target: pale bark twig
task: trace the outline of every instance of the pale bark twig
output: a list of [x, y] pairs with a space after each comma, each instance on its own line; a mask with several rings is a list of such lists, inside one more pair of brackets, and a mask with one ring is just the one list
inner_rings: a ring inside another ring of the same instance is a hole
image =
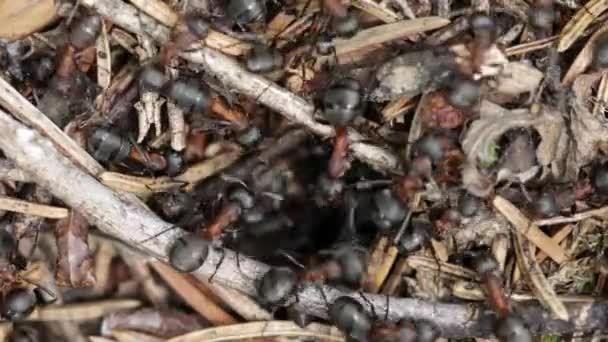
[[[172, 225], [163, 221], [147, 208], [132, 203], [125, 195], [114, 192], [80, 169], [70, 160], [64, 156], [42, 135], [18, 122], [0, 109], [0, 149], [18, 167], [26, 171], [33, 180], [70, 206], [82, 213], [92, 225], [96, 225], [100, 230], [162, 261], [167, 261], [167, 252], [174, 239], [186, 232], [178, 228], [170, 229]], [[483, 306], [439, 303], [409, 298], [387, 298], [381, 295], [367, 294], [365, 302], [358, 294], [342, 292], [328, 286], [304, 284], [298, 291], [299, 307], [307, 313], [321, 317], [327, 317], [327, 304], [342, 295], [352, 295], [367, 305], [373, 305], [375, 312], [382, 315], [386, 312], [389, 320], [410, 319], [424, 319], [433, 321], [439, 326], [444, 336], [491, 336], [494, 317], [490, 310], [484, 310]], [[608, 301], [568, 305], [570, 316], [576, 318], [568, 322], [553, 320], [539, 305], [531, 304], [522, 309], [522, 316], [535, 334], [544, 333], [552, 334], [603, 329], [608, 325]], [[192, 274], [205, 280], [217, 270], [214, 281], [255, 296], [255, 282], [269, 267], [254, 260], [240, 256], [238, 264], [236, 254], [230, 250], [210, 248], [208, 257], [200, 268]], [[159, 235], [153, 239], [147, 239], [155, 235]]]

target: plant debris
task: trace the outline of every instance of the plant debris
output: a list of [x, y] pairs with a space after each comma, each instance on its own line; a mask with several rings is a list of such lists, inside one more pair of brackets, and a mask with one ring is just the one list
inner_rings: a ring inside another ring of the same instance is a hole
[[0, 103], [0, 285], [0, 336], [3, 340], [112, 341], [218, 341], [235, 340], [352, 341], [425, 340], [470, 338], [527, 341], [550, 336], [605, 335], [608, 324], [606, 236], [601, 228], [608, 215], [608, 122], [607, 1], [583, 1], [313, 0], [59, 0], [22, 3], [0, 1]]

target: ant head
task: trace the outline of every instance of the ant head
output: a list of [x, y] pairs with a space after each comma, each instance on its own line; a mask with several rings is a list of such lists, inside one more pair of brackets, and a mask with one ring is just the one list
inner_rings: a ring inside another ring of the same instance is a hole
[[495, 331], [496, 336], [502, 341], [509, 342], [532, 342], [532, 337], [530, 332], [521, 318], [514, 315], [510, 315], [500, 320], [497, 325]]
[[466, 217], [471, 217], [475, 215], [478, 211], [482, 205], [482, 202], [480, 198], [469, 193], [470, 192], [463, 191], [460, 195], [458, 199], [458, 210], [461, 216]]
[[360, 25], [359, 19], [357, 15], [351, 11], [349, 11], [346, 16], [340, 17], [333, 17], [333, 26], [334, 30], [339, 37], [349, 38], [353, 36], [358, 32]]
[[544, 4], [538, 5], [532, 8], [528, 12], [528, 21], [529, 25], [536, 29], [541, 30], [550, 30], [557, 19], [555, 10], [551, 2], [550, 4]]
[[73, 26], [69, 36], [70, 44], [76, 48], [80, 50], [88, 47], [93, 45], [101, 29], [102, 24], [101, 19], [97, 16], [87, 16], [79, 21]]
[[470, 18], [469, 22], [471, 30], [476, 39], [483, 41], [484, 43], [488, 43], [494, 40], [496, 33], [497, 28], [495, 20], [491, 16], [484, 14], [475, 14]]
[[463, 77], [456, 76], [450, 79], [447, 84], [447, 100], [450, 105], [460, 109], [467, 109], [473, 107], [477, 102], [481, 94], [480, 83], [476, 81]]
[[335, 47], [334, 38], [332, 34], [326, 32], [322, 32], [319, 36], [315, 44], [315, 49], [318, 54], [324, 56], [328, 56], [335, 52]]
[[168, 254], [170, 264], [176, 269], [182, 272], [192, 272], [197, 269], [203, 264], [207, 257], [209, 252], [209, 243], [198, 236], [192, 235], [186, 235], [178, 238], [172, 245]]
[[165, 154], [165, 158], [167, 163], [167, 169], [166, 171], [168, 176], [173, 177], [177, 175], [182, 172], [185, 168], [185, 161], [181, 153], [171, 150]]
[[197, 14], [192, 13], [185, 16], [185, 23], [189, 31], [200, 40], [204, 39], [209, 33], [210, 27], [209, 23], [206, 19], [201, 16]]
[[479, 247], [475, 250], [470, 251], [468, 256], [471, 267], [480, 275], [487, 274], [495, 271], [499, 269], [498, 263], [494, 257], [490, 252], [489, 248], [485, 247]]
[[554, 193], [550, 191], [543, 191], [534, 203], [534, 211], [539, 215], [546, 218], [556, 216], [560, 214], [560, 208], [558, 204]]
[[598, 163], [592, 167], [591, 174], [591, 184], [596, 193], [600, 195], [608, 195], [608, 163]]
[[125, 159], [128, 155], [131, 149], [131, 144], [114, 130], [103, 127], [99, 127], [92, 133], [88, 140], [88, 144], [89, 150], [93, 153], [93, 157], [97, 160], [104, 162], [111, 161], [119, 162]]
[[154, 194], [150, 201], [150, 205], [160, 214], [162, 218], [170, 222], [175, 222], [185, 215], [186, 215], [194, 209], [194, 201], [192, 197], [189, 193], [178, 191]]
[[436, 325], [428, 321], [422, 320], [416, 322], [416, 342], [434, 342], [439, 338], [441, 334], [439, 329]]
[[235, 202], [243, 209], [249, 209], [253, 208], [255, 204], [255, 200], [253, 195], [245, 189], [241, 187], [239, 187], [229, 192], [228, 199]]
[[280, 68], [283, 66], [284, 61], [283, 57], [279, 51], [261, 44], [257, 44], [250, 52], [246, 60], [246, 68], [250, 71], [256, 73], [267, 73]]
[[157, 92], [168, 82], [168, 78], [161, 67], [158, 63], [148, 63], [141, 69], [138, 76], [138, 80], [140, 92], [151, 91]]
[[31, 58], [24, 61], [23, 69], [26, 77], [36, 82], [44, 82], [48, 80], [52, 76], [56, 69], [55, 61], [52, 57], [44, 54]]
[[17, 247], [17, 242], [11, 233], [4, 229], [0, 229], [0, 260], [10, 263], [14, 258]]
[[355, 341], [366, 341], [373, 322], [363, 307], [362, 304], [350, 297], [346, 296], [342, 296], [337, 298], [329, 307], [329, 316], [331, 321], [349, 338]]
[[364, 275], [366, 271], [366, 267], [367, 263], [363, 254], [358, 252], [353, 249], [348, 248], [338, 253], [336, 260], [339, 265], [340, 265], [341, 273], [340, 281], [346, 285], [355, 288], [361, 287], [360, 286]]
[[324, 172], [319, 175], [315, 189], [317, 193], [318, 202], [323, 204], [329, 200], [336, 199], [344, 190], [345, 185], [343, 180], [340, 178], [336, 178], [330, 177]]
[[262, 133], [259, 128], [255, 126], [252, 126], [247, 128], [240, 132], [236, 138], [237, 142], [242, 145], [246, 147], [252, 147], [259, 143], [263, 139]]
[[236, 23], [241, 24], [246, 24], [265, 20], [267, 10], [264, 0], [230, 0], [228, 4], [226, 12]]
[[199, 83], [193, 80], [176, 80], [169, 83], [165, 88], [163, 93], [169, 98], [173, 99], [179, 107], [188, 113], [198, 113], [207, 111], [209, 100], [209, 91]]
[[363, 101], [363, 97], [361, 93], [361, 86], [357, 81], [351, 78], [346, 78], [337, 82], [325, 92], [323, 99], [324, 112], [323, 112], [325, 119], [335, 126], [347, 126], [353, 119], [362, 114]]
[[373, 197], [373, 208], [371, 214], [372, 219], [375, 225], [381, 230], [386, 231], [401, 223], [405, 218], [408, 213], [408, 209], [393, 192], [391, 189], [384, 189], [375, 193]]
[[420, 219], [413, 219], [409, 229], [405, 231], [405, 232], [400, 239], [397, 246], [401, 254], [410, 254], [417, 251], [426, 245], [430, 240], [432, 233], [433, 229], [433, 225], [429, 221]]
[[34, 309], [36, 305], [36, 297], [34, 293], [28, 289], [19, 287], [11, 290], [5, 295], [3, 302], [2, 315], [10, 320], [19, 320], [28, 316]]
[[599, 68], [608, 68], [608, 34], [604, 33], [597, 39], [595, 43], [594, 56], [594, 64]]
[[279, 305], [286, 302], [296, 289], [296, 284], [297, 280], [294, 272], [287, 268], [272, 268], [267, 272], [266, 272], [258, 282], [257, 291], [259, 298], [265, 303], [271, 305]]

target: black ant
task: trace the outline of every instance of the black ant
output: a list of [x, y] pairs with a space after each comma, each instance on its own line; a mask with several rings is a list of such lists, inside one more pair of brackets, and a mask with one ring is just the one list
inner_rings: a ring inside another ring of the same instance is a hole
[[[0, 316], [12, 320], [17, 320], [25, 318], [32, 313], [37, 304], [57, 298], [51, 291], [20, 276], [17, 264], [19, 256], [17, 254], [17, 242], [11, 234], [4, 229], [0, 229], [0, 251], [2, 251], [0, 257], [0, 292], [2, 296], [0, 308]], [[22, 286], [21, 283], [28, 283], [35, 286], [34, 291], [26, 286]]]

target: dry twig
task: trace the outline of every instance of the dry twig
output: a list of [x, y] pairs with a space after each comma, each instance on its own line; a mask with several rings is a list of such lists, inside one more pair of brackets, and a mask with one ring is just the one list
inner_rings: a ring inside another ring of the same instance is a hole
[[[17, 122], [4, 112], [0, 110], [0, 129], [4, 134], [0, 135], [0, 148], [15, 165], [25, 170], [35, 182], [46, 188], [57, 197], [83, 214], [90, 222], [104, 232], [162, 261], [167, 261], [167, 252], [172, 242], [185, 232], [178, 228], [171, 229], [171, 225], [161, 220], [147, 208], [134, 204], [125, 196], [112, 191], [78, 168], [43, 137], [38, 133]], [[479, 306], [438, 303], [409, 298], [390, 298], [387, 309], [385, 296], [366, 294], [367, 301], [373, 306], [376, 312], [387, 312], [389, 320], [410, 319], [426, 319], [435, 322], [446, 336], [487, 336], [492, 334], [492, 327], [480, 323], [489, 318]], [[217, 270], [214, 280], [249, 294], [255, 294], [255, 280], [268, 270], [268, 266], [248, 258], [240, 256], [238, 265], [235, 253], [226, 249], [210, 249], [209, 254], [202, 267], [195, 271], [194, 275], [205, 280]], [[580, 317], [570, 322], [552, 320], [538, 305], [527, 305], [523, 316], [533, 332], [562, 333], [583, 330], [603, 329], [608, 323], [608, 302], [596, 302], [589, 304], [574, 304], [569, 307], [571, 317]], [[304, 312], [321, 317], [327, 317], [327, 302], [346, 294], [328, 286], [304, 285], [298, 291], [299, 306]]]

